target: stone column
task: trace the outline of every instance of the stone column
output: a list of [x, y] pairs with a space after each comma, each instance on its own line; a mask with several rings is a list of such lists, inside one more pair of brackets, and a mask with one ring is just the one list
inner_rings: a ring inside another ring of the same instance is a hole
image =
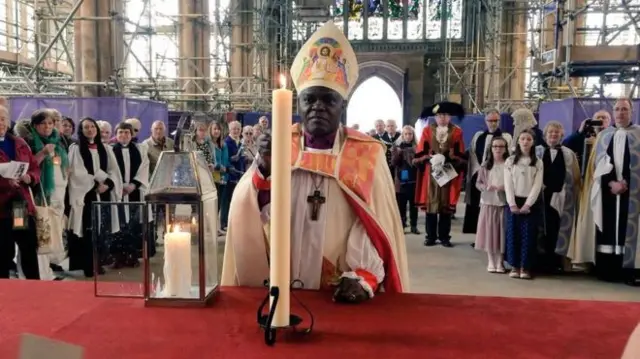
[[247, 85], [246, 80], [253, 76], [252, 59], [253, 36], [252, 32], [253, 22], [253, 9], [251, 0], [231, 0], [230, 4], [231, 14], [231, 22], [232, 28], [230, 46], [230, 74], [233, 79], [231, 82], [232, 91], [247, 91], [250, 89], [242, 87]]
[[209, 43], [210, 39], [211, 25], [208, 15], [209, 11], [208, 1], [198, 0], [179, 0], [179, 11], [180, 16], [179, 25], [179, 77], [183, 77], [179, 83], [185, 94], [191, 94], [195, 96], [184, 97], [183, 109], [192, 110], [205, 110], [205, 97], [201, 96], [209, 90], [210, 84], [210, 62], [211, 52]]
[[524, 99], [524, 94], [526, 86], [525, 79], [526, 60], [528, 51], [527, 40], [528, 33], [527, 24], [528, 22], [526, 10], [526, 4], [522, 2], [516, 3], [514, 19], [512, 51], [513, 55], [511, 64], [508, 75], [510, 78], [508, 99], [519, 101]]
[[[571, 47], [575, 46], [585, 46], [585, 33], [577, 30], [577, 29], [586, 27], [586, 13], [583, 13], [575, 18], [571, 25], [571, 33], [566, 34], [572, 38], [570, 39], [566, 39], [567, 43], [571, 45]], [[573, 8], [568, 7], [566, 11], [576, 11], [584, 7], [588, 1], [585, 0], [573, 0], [570, 2]], [[580, 95], [583, 89], [583, 78], [571, 78], [571, 85], [576, 91]], [[571, 49], [570, 47], [568, 54], [565, 56], [567, 61], [574, 61], [571, 54]]]
[[500, 75], [498, 79], [492, 79], [499, 83], [492, 83], [492, 86], [498, 86], [503, 84], [499, 90], [500, 100], [506, 102], [510, 100], [518, 101], [524, 99], [525, 83], [525, 60], [527, 56], [527, 17], [524, 3], [505, 3], [502, 25], [503, 36], [500, 46]]
[[[195, 54], [195, 48], [196, 44], [193, 18], [189, 16], [195, 13], [194, 0], [179, 0], [179, 17], [178, 40], [179, 59], [178, 64], [178, 75], [181, 79], [178, 81], [181, 90], [186, 94], [191, 94], [196, 93], [196, 87], [193, 79], [195, 76], [197, 66], [193, 61]], [[188, 109], [192, 108], [194, 99], [193, 97], [182, 97], [183, 101], [183, 108]]]
[[[198, 71], [197, 76], [202, 78], [199, 81], [199, 90], [206, 94], [209, 90], [211, 85], [211, 51], [210, 47], [211, 29], [212, 25], [208, 15], [209, 13], [209, 0], [196, 0], [197, 4], [197, 12], [203, 16], [196, 21], [197, 38], [198, 40], [196, 43], [196, 55], [198, 59], [197, 66]], [[203, 98], [201, 98], [199, 102], [200, 106], [199, 110], [205, 110]]]
[[17, 21], [15, 17], [15, 6], [18, 4], [12, 1], [7, 1], [5, 4], [6, 22], [4, 25], [4, 29], [6, 33], [7, 43], [7, 50], [11, 52], [17, 52], [16, 42], [14, 38], [18, 35], [14, 25]]
[[[75, 77], [77, 82], [107, 82], [110, 76], [115, 75], [118, 68], [122, 63], [122, 58], [124, 43], [124, 38], [120, 25], [113, 20], [102, 19], [80, 20], [74, 22], [75, 40], [74, 48], [76, 64], [75, 69]], [[111, 17], [111, 13], [123, 8], [122, 0], [112, 0], [108, 1], [98, 0], [85, 0], [79, 10], [79, 16], [85, 18], [100, 17], [104, 18]], [[97, 97], [114, 95], [113, 91], [107, 89], [102, 85], [82, 85], [78, 90], [78, 94], [83, 97]]]

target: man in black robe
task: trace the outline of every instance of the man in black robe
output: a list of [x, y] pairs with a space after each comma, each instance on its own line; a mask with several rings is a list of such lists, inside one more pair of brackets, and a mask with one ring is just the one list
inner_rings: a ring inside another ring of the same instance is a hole
[[587, 170], [593, 177], [593, 184], [591, 188], [591, 210], [596, 224], [595, 233], [595, 257], [596, 273], [599, 278], [606, 281], [623, 281], [630, 285], [635, 285], [639, 274], [640, 260], [637, 255], [638, 237], [638, 221], [640, 214], [640, 181], [636, 170], [640, 164], [640, 127], [633, 124], [631, 115], [632, 109], [630, 99], [620, 99], [614, 106], [615, 126], [604, 130], [598, 135], [595, 145], [593, 164], [596, 168]]

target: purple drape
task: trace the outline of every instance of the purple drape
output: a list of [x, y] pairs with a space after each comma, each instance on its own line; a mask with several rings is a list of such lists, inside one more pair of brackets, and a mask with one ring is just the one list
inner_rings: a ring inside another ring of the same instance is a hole
[[137, 117], [142, 123], [141, 131], [138, 136], [140, 140], [148, 138], [151, 133], [150, 128], [152, 123], [157, 120], [163, 121], [167, 126], [168, 116], [168, 111], [165, 103], [148, 100], [121, 98], [109, 98], [105, 97], [95, 98], [48, 98], [26, 97], [11, 97], [9, 101], [11, 121], [29, 118], [34, 111], [41, 108], [54, 108], [61, 112], [63, 116], [71, 117], [76, 123], [83, 117], [91, 117], [97, 120], [108, 121], [113, 126], [127, 118]]

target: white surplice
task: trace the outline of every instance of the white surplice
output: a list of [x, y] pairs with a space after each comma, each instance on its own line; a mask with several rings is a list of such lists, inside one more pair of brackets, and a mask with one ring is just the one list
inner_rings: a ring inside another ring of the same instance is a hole
[[[339, 225], [339, 219], [333, 217], [335, 213], [329, 214], [329, 208], [349, 208], [343, 193], [332, 178], [306, 171], [302, 169], [296, 169], [292, 174], [292, 194], [298, 194], [292, 196], [291, 215], [291, 280], [301, 280], [306, 289], [319, 289], [321, 285], [321, 273], [323, 266], [323, 256], [328, 252], [336, 252], [325, 248], [332, 243], [324, 243], [327, 236], [327, 227], [333, 224], [326, 222], [330, 219], [337, 227], [348, 228]], [[374, 275], [380, 284], [385, 276], [383, 262], [368, 236], [364, 227], [358, 218], [352, 213], [349, 219], [352, 224], [348, 233], [346, 257], [342, 259], [349, 269], [363, 269]], [[312, 195], [317, 189], [327, 201], [319, 207], [317, 220], [311, 220], [313, 207], [306, 198]], [[352, 270], [343, 272], [342, 276], [359, 280], [365, 290], [373, 297], [373, 289]], [[269, 204], [262, 209], [263, 223], [267, 223], [269, 216]], [[332, 150], [318, 150], [306, 147], [305, 151], [330, 154]]]
[[[129, 184], [134, 180], [140, 183], [140, 187], [138, 189], [140, 193], [140, 202], [144, 202], [144, 197], [148, 189], [149, 183], [149, 160], [147, 152], [147, 146], [141, 145], [132, 142], [126, 147], [121, 147], [124, 166], [124, 171], [123, 186]], [[138, 150], [141, 158], [141, 162], [136, 173], [132, 175], [131, 172], [131, 167], [130, 146], [135, 146]], [[124, 210], [127, 224], [129, 221], [129, 207], [125, 206]], [[123, 195], [122, 200], [124, 202], [129, 202], [129, 195]], [[150, 210], [149, 220], [153, 219], [152, 218]]]
[[[603, 221], [603, 217], [601, 180], [602, 176], [610, 173], [615, 168], [616, 181], [623, 181], [624, 158], [627, 140], [627, 131], [623, 128], [619, 128], [615, 133], [613, 139], [613, 161], [614, 165], [611, 164], [611, 159], [608, 155], [604, 155], [596, 165], [594, 173], [594, 181], [591, 190], [591, 208], [593, 215], [594, 221], [598, 229], [602, 231]], [[611, 246], [596, 245], [596, 252], [619, 255], [623, 254], [624, 246], [615, 246], [615, 248], [610, 248]], [[620, 223], [620, 196], [616, 195], [616, 211], [615, 215], [616, 221], [616, 233], [614, 234], [616, 238], [616, 243], [619, 243], [619, 232], [618, 228]]]
[[[93, 189], [96, 181], [101, 182], [108, 178], [112, 181], [114, 185], [113, 189], [109, 193], [111, 202], [119, 202], [122, 196], [122, 180], [115, 156], [110, 146], [104, 146], [107, 154], [107, 171], [105, 172], [100, 169], [100, 161], [97, 149], [89, 149], [93, 161], [94, 175], [89, 174], [84, 164], [79, 148], [79, 144], [72, 144], [69, 148], [69, 164], [71, 171], [69, 178], [69, 200], [70, 204], [69, 223], [69, 229], [80, 238], [83, 238], [82, 221], [82, 212], [85, 205], [84, 201], [85, 195]], [[111, 228], [113, 234], [119, 231], [119, 224], [116, 206], [112, 206], [111, 216]]]

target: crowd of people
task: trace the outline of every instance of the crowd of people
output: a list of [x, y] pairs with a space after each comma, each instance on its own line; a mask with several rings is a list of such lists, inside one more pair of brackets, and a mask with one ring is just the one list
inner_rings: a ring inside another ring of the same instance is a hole
[[[373, 297], [380, 287], [389, 292], [409, 291], [405, 233], [418, 234], [418, 210], [426, 212], [425, 246], [452, 247], [451, 223], [463, 191], [466, 205], [462, 232], [476, 233], [475, 249], [486, 252], [489, 273], [508, 273], [511, 278], [530, 279], [536, 274], [590, 269], [601, 279], [637, 285], [640, 260], [638, 253], [640, 202], [640, 127], [633, 124], [630, 100], [618, 99], [611, 114], [601, 110], [566, 139], [562, 124], [553, 120], [540, 129], [532, 112], [523, 108], [513, 112], [514, 136], [500, 130], [500, 112], [488, 111], [485, 115], [486, 129], [474, 134], [469, 148], [465, 148], [462, 129], [450, 121], [465, 114], [461, 105], [445, 101], [425, 108], [416, 127], [404, 126], [399, 133], [395, 121], [378, 121], [371, 136], [341, 125], [345, 103], [358, 77], [356, 56], [340, 29], [330, 22], [318, 30], [301, 49], [291, 68], [302, 123], [292, 126], [291, 277], [310, 289], [333, 288], [335, 301], [360, 302]], [[92, 206], [96, 202], [142, 202], [162, 152], [174, 149], [163, 122], [153, 122], [149, 139], [139, 140], [141, 124], [138, 119], [127, 119], [112, 129], [109, 123], [85, 117], [76, 123], [53, 109], [41, 109], [12, 126], [7, 109], [0, 106], [0, 163], [15, 161], [29, 163], [27, 173], [17, 179], [0, 178], [0, 229], [9, 234], [0, 240], [0, 278], [8, 278], [12, 269], [28, 279], [57, 279], [62, 270], [60, 260], [69, 257], [69, 270], [81, 270], [87, 278], [104, 273], [103, 267], [137, 267], [142, 253], [142, 240], [128, 241], [120, 229], [138, 221], [135, 210], [119, 210], [92, 222]], [[194, 123], [191, 150], [200, 152], [209, 166], [220, 197], [220, 234], [226, 238], [221, 284], [262, 286], [269, 272], [271, 137], [266, 116], [254, 127], [228, 122], [228, 136], [221, 122]], [[35, 207], [43, 203], [57, 210], [66, 239], [66, 256], [39, 252]], [[96, 231], [121, 235], [112, 239], [111, 248], [95, 258], [91, 239]], [[18, 218], [29, 224], [18, 226]], [[14, 262], [16, 244], [20, 252]]]
[[[446, 102], [426, 108], [418, 122], [422, 130], [418, 142], [412, 126], [404, 126], [402, 134], [397, 133], [394, 121], [377, 121], [371, 135], [386, 145], [389, 168], [394, 179], [401, 220], [406, 232], [419, 233], [416, 226], [418, 207], [426, 212], [426, 232], [425, 246], [433, 246], [439, 242], [445, 247], [451, 247], [451, 222], [464, 181], [465, 205], [462, 233], [476, 234], [475, 248], [487, 253], [487, 271], [491, 273], [508, 273], [511, 278], [531, 279], [534, 274], [556, 274], [568, 271], [585, 271], [595, 273], [599, 279], [636, 285], [640, 279], [640, 258], [636, 258], [639, 214], [636, 205], [639, 191], [635, 164], [637, 143], [640, 130], [632, 121], [631, 102], [627, 99], [619, 99], [615, 104], [612, 115], [605, 110], [598, 110], [591, 119], [584, 120], [577, 131], [565, 137], [564, 125], [557, 121], [548, 122], [543, 129], [539, 128], [533, 113], [526, 109], [518, 109], [512, 115], [515, 129], [513, 137], [500, 129], [500, 114], [496, 109], [485, 113], [486, 129], [475, 133], [468, 149], [464, 149], [461, 129], [451, 123], [451, 117], [464, 115], [460, 105]], [[435, 121], [425, 125], [424, 118], [435, 115]], [[408, 203], [410, 222], [406, 222]]]
[[[156, 121], [151, 126], [151, 136], [144, 140], [138, 138], [142, 122], [134, 118], [127, 119], [112, 128], [110, 122], [84, 118], [76, 124], [71, 118], [63, 117], [56, 109], [38, 109], [30, 118], [11, 123], [6, 107], [0, 106], [0, 162], [14, 161], [28, 163], [28, 170], [25, 175], [17, 179], [0, 178], [2, 188], [0, 225], [9, 235], [0, 240], [0, 278], [8, 278], [12, 275], [28, 279], [61, 280], [66, 271], [82, 271], [85, 277], [89, 277], [105, 273], [105, 268], [139, 267], [142, 251], [142, 226], [137, 210], [124, 206], [113, 213], [101, 213], [99, 228], [93, 228], [92, 212], [95, 201], [134, 203], [142, 203], [161, 153], [174, 150], [173, 140], [167, 136], [164, 122]], [[257, 125], [242, 127], [237, 120], [228, 124], [228, 135], [224, 135], [223, 125], [215, 121], [193, 124], [193, 150], [201, 152], [209, 165], [220, 197], [221, 224], [219, 234], [224, 234], [228, 219], [230, 202], [236, 184], [257, 155], [256, 136], [268, 128], [268, 118], [262, 117]], [[50, 227], [62, 231], [48, 239], [64, 241], [55, 246], [39, 243], [36, 207], [48, 207], [56, 214], [48, 219], [60, 222]], [[98, 258], [94, 258], [93, 230], [112, 236], [101, 235], [97, 245]], [[17, 226], [16, 217], [26, 218], [26, 226]], [[133, 238], [123, 231], [124, 227], [133, 228]], [[155, 253], [155, 243], [149, 247], [151, 256]], [[68, 257], [68, 268], [60, 266]]]

